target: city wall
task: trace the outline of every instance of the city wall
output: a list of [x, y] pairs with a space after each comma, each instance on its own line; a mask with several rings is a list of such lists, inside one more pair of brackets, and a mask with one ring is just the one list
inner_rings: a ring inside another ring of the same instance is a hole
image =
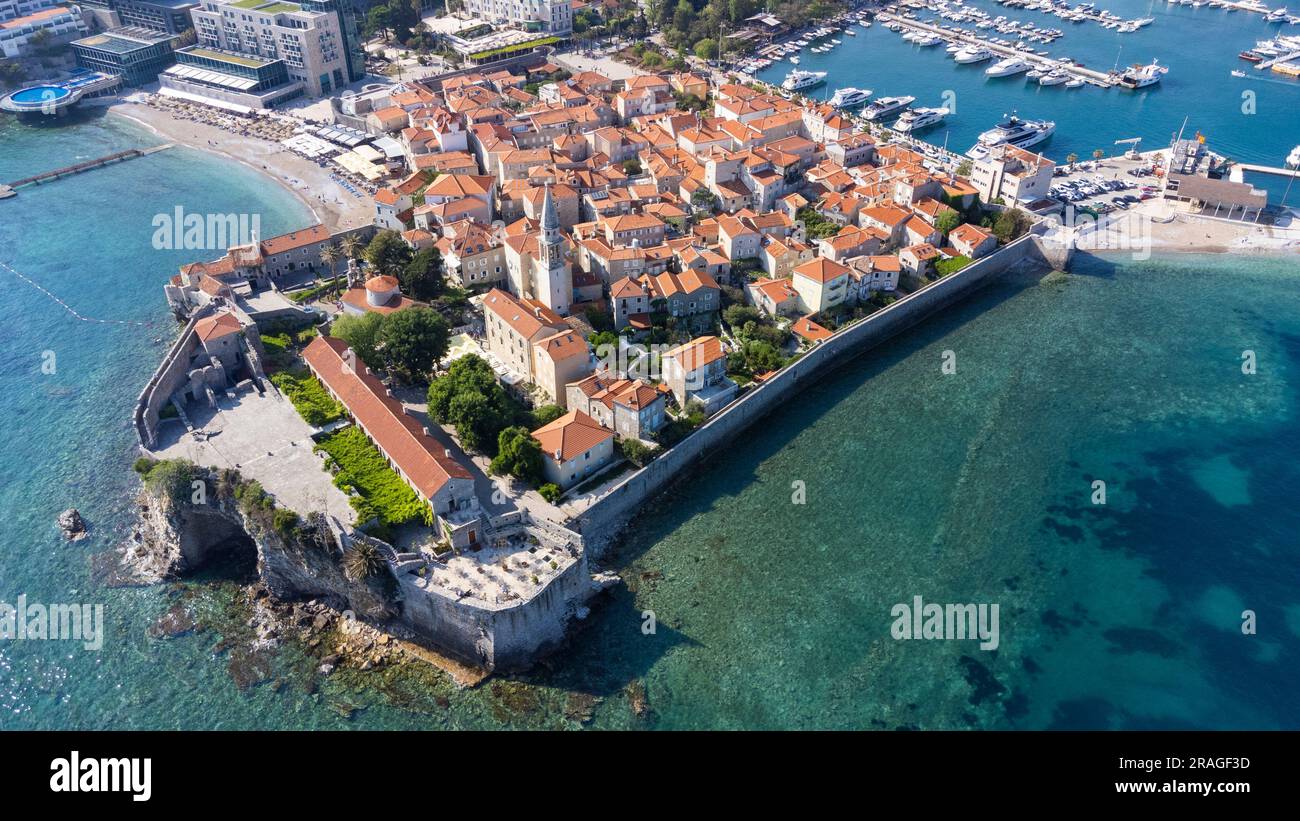
[[839, 332], [711, 418], [687, 438], [620, 483], [589, 508], [576, 523], [593, 560], [602, 558], [615, 543], [620, 532], [650, 500], [666, 489], [669, 483], [705, 460], [756, 421], [795, 397], [815, 378], [960, 299], [1021, 262], [1036, 263], [1046, 269], [1062, 269], [1069, 265], [1070, 250], [1044, 242], [1040, 236], [1032, 233], [1013, 242], [993, 254], [923, 288]]

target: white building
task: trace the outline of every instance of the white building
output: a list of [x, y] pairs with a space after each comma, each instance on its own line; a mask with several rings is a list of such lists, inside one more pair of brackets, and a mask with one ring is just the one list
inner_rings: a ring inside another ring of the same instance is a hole
[[40, 31], [45, 31], [58, 42], [83, 36], [88, 30], [79, 7], [71, 4], [62, 5], [50, 0], [0, 0], [0, 57], [9, 58], [23, 56], [31, 39]]
[[568, 36], [572, 31], [572, 11], [569, 0], [465, 0], [465, 8], [469, 14], [499, 25], [515, 24], [524, 27], [540, 25], [541, 29], [559, 36]]
[[[349, 50], [355, 34], [329, 1], [309, 0], [299, 3], [280, 0], [205, 0], [192, 13], [197, 40], [196, 51], [201, 60], [178, 57], [178, 61], [205, 70], [259, 83], [254, 93], [265, 92], [268, 81], [277, 82], [279, 71], [267, 64], [283, 63], [286, 85], [300, 85], [304, 94], [312, 97], [329, 96], [360, 77], [355, 57]], [[214, 86], [243, 91], [247, 82], [230, 85], [215, 79]], [[205, 75], [194, 72], [186, 80], [203, 83]]]

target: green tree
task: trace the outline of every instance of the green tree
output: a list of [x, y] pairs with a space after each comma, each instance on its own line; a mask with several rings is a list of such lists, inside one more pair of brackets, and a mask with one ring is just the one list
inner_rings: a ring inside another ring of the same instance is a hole
[[715, 195], [708, 188], [702, 187], [691, 194], [691, 201], [692, 205], [698, 208], [707, 209], [712, 209], [715, 203]]
[[723, 310], [723, 319], [730, 328], [737, 332], [750, 322], [761, 322], [763, 317], [756, 307], [737, 303], [729, 306]]
[[446, 374], [432, 381], [428, 393], [428, 407], [430, 416], [438, 422], [453, 425], [461, 442], [465, 447], [483, 452], [496, 448], [500, 431], [515, 421], [519, 414], [518, 406], [507, 394], [498, 381], [490, 365], [483, 358], [470, 354], [453, 361]]
[[956, 210], [946, 210], [941, 212], [936, 220], [935, 227], [946, 236], [961, 224], [962, 220], [961, 216]]
[[426, 301], [434, 299], [444, 288], [444, 277], [440, 252], [435, 248], [427, 248], [416, 253], [403, 269], [398, 278], [404, 291], [413, 298]]
[[628, 438], [620, 440], [619, 446], [623, 456], [638, 467], [643, 467], [651, 461], [658, 453], [658, 448], [652, 448], [637, 439]]
[[439, 359], [447, 353], [449, 335], [449, 327], [445, 319], [431, 308], [416, 306], [397, 311], [383, 318], [377, 337], [378, 353], [386, 368], [403, 374], [409, 378], [417, 378], [428, 374]]
[[564, 415], [566, 410], [557, 404], [547, 404], [539, 407], [532, 411], [531, 418], [532, 429], [536, 429], [544, 426]]
[[1000, 242], [1005, 243], [1012, 241], [1022, 235], [1028, 230], [1031, 221], [1026, 213], [1017, 209], [1009, 209], [998, 214], [994, 220], [991, 229]]
[[384, 321], [382, 315], [369, 312], [360, 316], [341, 316], [334, 321], [331, 327], [331, 335], [345, 341], [357, 356], [372, 369], [381, 369], [384, 364], [379, 354], [378, 347], [379, 333]]
[[411, 249], [396, 231], [386, 229], [378, 232], [367, 247], [364, 254], [366, 260], [377, 273], [400, 278], [413, 257]]
[[491, 460], [490, 471], [497, 475], [509, 475], [532, 484], [539, 482], [543, 475], [543, 457], [540, 444], [523, 426], [513, 426], [503, 429], [498, 435], [497, 455]]
[[694, 53], [697, 58], [704, 60], [712, 60], [717, 58], [718, 52], [718, 46], [716, 41], [710, 38], [705, 38], [698, 41], [694, 47]]
[[695, 9], [689, 0], [680, 0], [673, 11], [673, 28], [678, 32], [684, 34], [688, 33], [695, 18]]
[[539, 489], [540, 494], [548, 503], [555, 504], [562, 495], [562, 491], [560, 487], [554, 483], [547, 483], [542, 485]]
[[753, 340], [745, 343], [743, 348], [747, 365], [752, 373], [761, 373], [778, 369], [784, 364], [784, 359], [776, 348], [768, 342], [760, 340]]

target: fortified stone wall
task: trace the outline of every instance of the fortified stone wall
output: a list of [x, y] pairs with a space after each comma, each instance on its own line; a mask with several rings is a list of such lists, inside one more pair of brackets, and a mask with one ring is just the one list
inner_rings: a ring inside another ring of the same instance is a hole
[[140, 444], [147, 448], [151, 447], [155, 439], [161, 409], [169, 400], [172, 394], [189, 384], [189, 364], [198, 344], [194, 331], [197, 321], [213, 311], [210, 305], [194, 313], [137, 399], [133, 420]]
[[424, 590], [415, 585], [418, 577], [407, 572], [398, 576], [402, 600], [402, 619], [423, 636], [444, 650], [490, 669], [513, 670], [526, 668], [539, 657], [564, 642], [567, 624], [591, 593], [592, 586], [585, 555], [581, 555], [555, 577], [534, 598], [497, 608], [488, 608], [463, 600], [457, 600], [440, 591]]
[[902, 299], [835, 334], [774, 377], [713, 417], [685, 440], [627, 478], [590, 507], [577, 522], [592, 559], [603, 557], [627, 523], [672, 481], [722, 447], [751, 424], [792, 399], [817, 376], [924, 319], [928, 315], [955, 302], [1022, 261], [1031, 260], [1045, 267], [1062, 268], [1069, 262], [1069, 250], [1043, 242], [1039, 236], [1031, 234], [1014, 241], [998, 251]]

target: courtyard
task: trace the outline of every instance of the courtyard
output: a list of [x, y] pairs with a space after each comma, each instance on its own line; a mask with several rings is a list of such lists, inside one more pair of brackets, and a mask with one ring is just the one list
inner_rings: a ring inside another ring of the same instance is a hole
[[184, 410], [195, 430], [190, 433], [179, 419], [165, 420], [158, 429], [158, 446], [151, 452], [159, 459], [182, 458], [204, 466], [239, 470], [244, 477], [257, 480], [280, 504], [302, 514], [323, 510], [345, 524], [353, 524], [355, 515], [346, 495], [333, 485], [331, 475], [322, 468], [322, 459], [313, 452], [312, 429], [301, 417], [287, 398], [272, 388], [263, 394], [250, 389], [233, 395], [219, 394], [216, 410], [203, 403], [190, 402]]

